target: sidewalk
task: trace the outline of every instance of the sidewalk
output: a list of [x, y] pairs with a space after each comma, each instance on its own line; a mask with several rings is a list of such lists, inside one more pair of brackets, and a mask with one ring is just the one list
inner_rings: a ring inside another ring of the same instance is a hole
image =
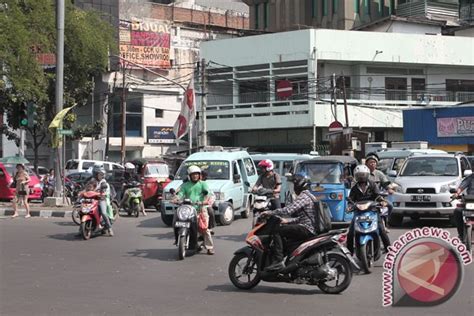
[[[46, 207], [41, 203], [30, 203], [30, 213], [32, 217], [70, 217], [72, 212], [72, 206], [52, 207]], [[0, 216], [10, 216], [14, 214], [13, 208], [11, 203], [5, 202], [0, 202]], [[19, 216], [24, 216], [26, 213], [24, 206], [20, 206], [18, 210]]]

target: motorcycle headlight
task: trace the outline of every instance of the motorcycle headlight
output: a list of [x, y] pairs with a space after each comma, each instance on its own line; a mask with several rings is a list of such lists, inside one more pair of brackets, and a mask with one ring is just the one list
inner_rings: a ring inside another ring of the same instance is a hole
[[81, 214], [82, 213], [86, 214], [91, 212], [92, 210], [92, 206], [82, 206], [81, 210]]
[[357, 203], [356, 206], [357, 210], [363, 211], [368, 210], [372, 203], [370, 200], [369, 202], [363, 203]]
[[186, 221], [193, 217], [194, 215], [193, 209], [191, 207], [184, 205], [186, 206], [180, 206], [177, 210], [177, 216], [180, 221]]
[[224, 200], [224, 193], [222, 192], [214, 192], [215, 199], [218, 200]]

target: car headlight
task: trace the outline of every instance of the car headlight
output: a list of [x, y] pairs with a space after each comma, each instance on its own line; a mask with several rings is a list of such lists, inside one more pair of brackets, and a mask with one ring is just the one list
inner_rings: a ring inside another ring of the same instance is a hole
[[164, 199], [167, 200], [172, 200], [173, 198], [173, 194], [172, 194], [169, 192], [165, 192], [164, 195]]
[[225, 198], [225, 196], [223, 192], [214, 192], [215, 199], [218, 200], [224, 200]]
[[41, 188], [41, 184], [39, 183], [37, 184], [36, 184], [32, 187], [37, 188]]
[[450, 186], [454, 186], [458, 183], [455, 181], [450, 183], [449, 183], [441, 186], [440, 189], [440, 193], [444, 193], [449, 192], [450, 188]]
[[194, 213], [191, 207], [185, 205], [178, 208], [177, 213], [178, 219], [182, 221], [186, 221], [193, 217]]
[[397, 183], [394, 184], [396, 184], [394, 188], [395, 190], [395, 192], [399, 193], [403, 193], [403, 189], [401, 185]]

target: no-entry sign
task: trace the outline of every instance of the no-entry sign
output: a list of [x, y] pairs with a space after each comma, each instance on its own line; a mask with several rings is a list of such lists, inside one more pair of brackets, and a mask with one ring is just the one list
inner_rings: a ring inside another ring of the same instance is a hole
[[277, 82], [276, 93], [277, 97], [280, 99], [286, 99], [292, 96], [293, 90], [291, 82], [288, 80], [282, 80]]

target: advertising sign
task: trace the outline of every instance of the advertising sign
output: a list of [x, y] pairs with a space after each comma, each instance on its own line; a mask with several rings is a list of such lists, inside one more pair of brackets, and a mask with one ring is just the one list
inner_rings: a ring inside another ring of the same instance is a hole
[[437, 137], [469, 137], [474, 136], [474, 115], [469, 117], [459, 117], [441, 118], [437, 118]]
[[175, 136], [173, 132], [173, 127], [169, 126], [148, 126], [147, 129], [147, 143], [152, 144], [173, 143], [175, 140]]
[[151, 68], [170, 68], [170, 55], [171, 25], [168, 21], [150, 20], [141, 20], [125, 21], [121, 20], [119, 28], [120, 48], [120, 54], [122, 58], [143, 66]]

